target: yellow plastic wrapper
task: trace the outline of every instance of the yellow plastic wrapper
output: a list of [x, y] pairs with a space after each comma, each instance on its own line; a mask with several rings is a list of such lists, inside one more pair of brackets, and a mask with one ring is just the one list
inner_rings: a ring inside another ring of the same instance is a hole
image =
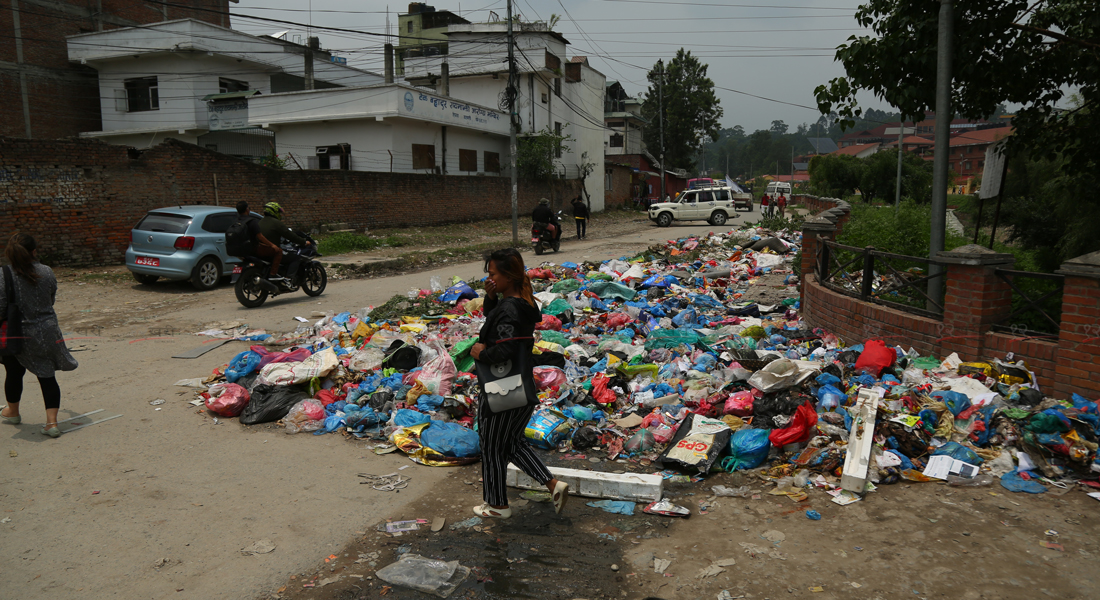
[[415, 316], [402, 316], [401, 319], [402, 323], [408, 324], [419, 323], [423, 322], [422, 318]]
[[559, 344], [547, 341], [540, 341], [535, 344], [536, 348], [543, 350], [560, 354], [564, 354], [565, 352], [564, 348]]
[[1007, 385], [1030, 383], [1031, 379], [1030, 369], [1024, 364], [1024, 368], [1019, 367], [998, 362], [996, 376], [999, 381]]
[[653, 364], [630, 365], [623, 363], [617, 365], [616, 370], [631, 379], [639, 375], [648, 374], [655, 382], [658, 377], [659, 366]]
[[960, 375], [975, 374], [975, 373], [984, 375], [988, 377], [994, 377], [994, 370], [991, 364], [978, 362], [964, 362], [959, 365], [957, 371]]
[[400, 331], [404, 332], [415, 333], [421, 333], [427, 330], [427, 325], [420, 323], [408, 323], [400, 325]]
[[422, 445], [420, 441], [420, 436], [424, 429], [428, 427], [431, 423], [424, 423], [400, 429], [391, 434], [391, 441], [414, 462], [428, 466], [457, 466], [471, 464], [478, 461], [481, 457], [454, 458], [446, 456]]
[[763, 339], [766, 335], [764, 328], [758, 325], [754, 325], [747, 328], [741, 333], [742, 337], [751, 337], [757, 340]]
[[724, 415], [721, 420], [726, 423], [730, 426], [731, 430], [736, 431], [740, 429], [744, 426], [744, 420], [738, 416], [730, 415]]
[[370, 338], [376, 330], [376, 328], [365, 322], [361, 321], [352, 333], [352, 338], [357, 340], [361, 338]]
[[484, 304], [484, 298], [478, 297], [479, 298], [472, 299], [465, 303], [463, 307], [467, 314], [472, 314], [477, 311], [482, 309]]

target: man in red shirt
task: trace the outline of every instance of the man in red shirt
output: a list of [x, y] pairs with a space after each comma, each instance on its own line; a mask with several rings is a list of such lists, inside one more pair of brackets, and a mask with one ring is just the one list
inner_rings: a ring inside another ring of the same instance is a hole
[[761, 217], [769, 217], [770, 200], [769, 196], [766, 194], [761, 197]]
[[778, 214], [780, 218], [784, 218], [785, 208], [787, 204], [787, 200], [784, 194], [781, 193], [779, 197], [777, 202]]

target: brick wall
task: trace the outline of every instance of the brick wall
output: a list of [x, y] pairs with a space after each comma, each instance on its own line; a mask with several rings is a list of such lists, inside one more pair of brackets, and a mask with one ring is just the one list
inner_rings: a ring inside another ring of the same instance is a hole
[[[14, 9], [6, 3], [0, 14], [0, 79], [0, 101], [4, 107], [4, 118], [0, 120], [0, 135], [27, 137], [20, 70], [26, 82], [26, 95], [30, 112], [30, 137], [49, 139], [76, 135], [81, 132], [101, 129], [98, 81], [96, 71], [90, 67], [69, 63], [66, 36], [189, 17], [229, 28], [228, 0], [174, 0], [170, 6], [137, 0], [101, 0], [101, 13], [96, 3], [82, 0], [26, 0], [18, 3], [19, 30], [14, 29]], [[21, 43], [23, 62], [18, 65], [17, 42]]]
[[[304, 171], [271, 169], [171, 139], [133, 158], [127, 148], [90, 140], [31, 140], [0, 137], [0, 238], [4, 239], [15, 230], [26, 231], [37, 238], [41, 255], [53, 265], [121, 264], [132, 228], [149, 209], [180, 204], [215, 204], [214, 176], [218, 184], [217, 198], [226, 207], [244, 199], [255, 207], [269, 201], [279, 201], [287, 212], [289, 225], [309, 230], [322, 223], [347, 223], [356, 228], [432, 225], [511, 216], [510, 185], [508, 178], [427, 175], [325, 170]], [[521, 220], [526, 221], [540, 197], [553, 198], [555, 210], [568, 205], [568, 199], [580, 193], [580, 181], [555, 181], [549, 186], [520, 183], [519, 208]]]
[[964, 361], [987, 361], [1013, 353], [1013, 361], [1023, 359], [1035, 373], [1042, 389], [1047, 395], [1064, 398], [1075, 392], [1095, 400], [1100, 398], [1100, 252], [1068, 261], [1059, 272], [1065, 274], [1061, 326], [1057, 339], [991, 332], [992, 325], [1000, 322], [1011, 313], [1012, 289], [994, 273], [997, 268], [1013, 269], [1012, 255], [998, 254], [977, 246], [967, 246], [937, 255], [946, 267], [943, 318], [924, 317], [862, 300], [857, 295], [838, 292], [820, 285], [816, 271], [816, 253], [823, 240], [835, 238], [836, 224], [844, 221], [835, 214], [838, 205], [806, 222], [803, 233], [802, 290], [802, 316], [811, 327], [822, 327], [851, 345], [875, 338], [883, 339], [889, 345], [916, 349], [921, 355], [933, 355], [941, 359], [955, 351]]
[[612, 186], [611, 190], [605, 190], [605, 208], [619, 207], [631, 205], [633, 194], [632, 169], [626, 166], [609, 163], [605, 163], [606, 167], [605, 172], [605, 181], [606, 179], [606, 171], [610, 172]]

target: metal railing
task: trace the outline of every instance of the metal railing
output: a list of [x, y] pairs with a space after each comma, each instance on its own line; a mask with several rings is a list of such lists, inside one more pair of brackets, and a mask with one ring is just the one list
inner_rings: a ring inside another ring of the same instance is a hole
[[[928, 295], [928, 282], [933, 279], [946, 277], [946, 264], [926, 258], [896, 254], [876, 250], [872, 247], [861, 248], [849, 246], [823, 239], [817, 248], [816, 272], [819, 283], [833, 291], [914, 314], [942, 320], [944, 299], [941, 295], [934, 298]], [[927, 267], [934, 264], [943, 266], [939, 273], [929, 275]]]
[[1012, 288], [1012, 312], [999, 322], [993, 325], [993, 330], [1032, 337], [1046, 337], [1057, 338], [1060, 327], [1063, 288], [1065, 276], [1060, 274], [1031, 272], [1006, 269], [997, 269], [994, 274]]

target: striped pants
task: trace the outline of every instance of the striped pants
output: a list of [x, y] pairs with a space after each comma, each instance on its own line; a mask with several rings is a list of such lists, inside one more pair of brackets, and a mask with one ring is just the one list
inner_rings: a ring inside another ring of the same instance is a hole
[[508, 463], [513, 463], [525, 473], [542, 484], [548, 483], [553, 477], [547, 468], [530, 447], [525, 436], [525, 428], [531, 417], [535, 407], [520, 408], [500, 413], [492, 413], [487, 409], [484, 394], [479, 403], [478, 419], [483, 483], [483, 495], [485, 502], [492, 506], [505, 506], [509, 505], [506, 489], [506, 472]]

